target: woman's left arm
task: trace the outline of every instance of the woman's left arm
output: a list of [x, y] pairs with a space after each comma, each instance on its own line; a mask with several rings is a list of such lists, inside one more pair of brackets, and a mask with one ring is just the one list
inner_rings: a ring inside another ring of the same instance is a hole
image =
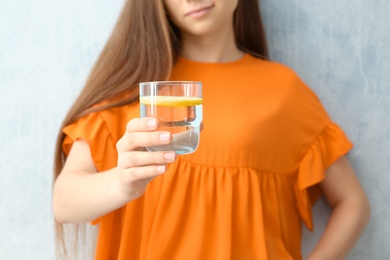
[[347, 158], [343, 157], [335, 162], [327, 171], [325, 180], [320, 184], [326, 198], [332, 209], [332, 212], [325, 230], [318, 243], [306, 260], [336, 260], [345, 258], [356, 243], [368, 221], [370, 216], [370, 207], [368, 199], [353, 170]]

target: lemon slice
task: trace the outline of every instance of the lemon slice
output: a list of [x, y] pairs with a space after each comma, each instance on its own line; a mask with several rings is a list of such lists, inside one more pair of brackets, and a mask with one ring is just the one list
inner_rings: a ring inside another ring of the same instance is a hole
[[202, 103], [202, 98], [198, 97], [191, 97], [171, 96], [157, 96], [153, 97], [149, 96], [140, 96], [140, 103], [142, 104], [149, 105], [153, 104], [161, 106], [169, 106], [173, 107], [178, 106], [192, 106], [201, 105]]

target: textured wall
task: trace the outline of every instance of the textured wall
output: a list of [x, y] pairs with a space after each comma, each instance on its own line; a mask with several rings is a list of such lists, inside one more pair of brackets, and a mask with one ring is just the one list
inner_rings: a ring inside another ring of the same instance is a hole
[[19, 0], [0, 0], [0, 177], [0, 260], [26, 259], [37, 260], [54, 259], [51, 202], [52, 162], [55, 138], [61, 121], [83, 84], [95, 59], [109, 34], [118, 14], [123, 1], [93, 0], [78, 1], [40, 0], [33, 1]]
[[[340, 124], [354, 143], [355, 147], [349, 157], [372, 203], [372, 218], [362, 237], [351, 254], [349, 259], [389, 259], [390, 251], [390, 225], [387, 220], [390, 216], [390, 120], [389, 116], [390, 108], [390, 2], [386, 0], [356, 0], [352, 1], [342, 0], [335, 1], [261, 0], [266, 28], [268, 34], [272, 58], [292, 66], [320, 97], [332, 118]], [[312, 248], [325, 226], [329, 211], [324, 202], [320, 201], [315, 207], [315, 221], [316, 229], [314, 233], [305, 232], [304, 241], [304, 253]]]
[[[122, 1], [94, 0], [79, 1], [39, 0], [34, 1], [12, 0], [0, 0], [0, 218], [0, 259], [53, 259], [53, 235], [51, 213], [51, 173], [54, 141], [59, 124], [81, 87], [118, 14]], [[272, 58], [293, 67], [320, 97], [334, 120], [342, 126], [355, 144], [355, 148], [349, 156], [372, 202], [372, 219], [349, 259], [387, 259], [390, 252], [390, 225], [388, 219], [390, 215], [390, 167], [388, 147], [390, 147], [390, 119], [385, 113], [390, 111], [390, 31], [387, 27], [390, 23], [390, 2], [386, 0], [325, 1], [275, 0], [261, 0]], [[325, 225], [329, 210], [321, 200], [315, 207], [315, 219], [316, 231], [312, 233], [305, 231], [304, 240], [304, 253], [310, 251]]]

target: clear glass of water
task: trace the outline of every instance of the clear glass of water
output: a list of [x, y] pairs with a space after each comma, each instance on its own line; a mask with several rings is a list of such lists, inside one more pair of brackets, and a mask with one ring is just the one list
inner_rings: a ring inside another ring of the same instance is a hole
[[179, 154], [189, 154], [194, 152], [198, 147], [200, 135], [200, 127], [202, 120], [202, 83], [193, 81], [159, 81], [155, 82], [143, 82], [139, 84], [140, 90], [140, 117], [156, 117], [159, 121], [159, 126], [158, 131], [168, 131], [172, 133], [173, 139], [171, 143], [166, 145], [146, 147], [148, 151], [165, 151], [172, 150]]

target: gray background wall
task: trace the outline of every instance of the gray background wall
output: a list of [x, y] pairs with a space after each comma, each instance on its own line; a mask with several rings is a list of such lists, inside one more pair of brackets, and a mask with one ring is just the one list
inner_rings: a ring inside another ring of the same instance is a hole
[[[53, 259], [53, 223], [51, 213], [51, 199], [52, 163], [54, 140], [61, 120], [82, 86], [88, 73], [111, 30], [122, 4], [123, 0], [47, 1], [0, 0], [0, 259]], [[390, 254], [390, 163], [389, 149], [390, 145], [390, 85], [390, 2], [386, 0], [340, 0], [336, 1], [262, 0], [263, 12], [272, 58], [293, 67], [319, 96], [333, 119], [342, 126], [356, 146], [349, 157], [372, 202], [372, 218], [362, 237], [348, 259], [387, 259]], [[314, 207], [316, 231], [312, 233], [304, 231], [303, 248], [305, 255], [313, 247], [325, 225], [329, 211], [323, 200]]]

